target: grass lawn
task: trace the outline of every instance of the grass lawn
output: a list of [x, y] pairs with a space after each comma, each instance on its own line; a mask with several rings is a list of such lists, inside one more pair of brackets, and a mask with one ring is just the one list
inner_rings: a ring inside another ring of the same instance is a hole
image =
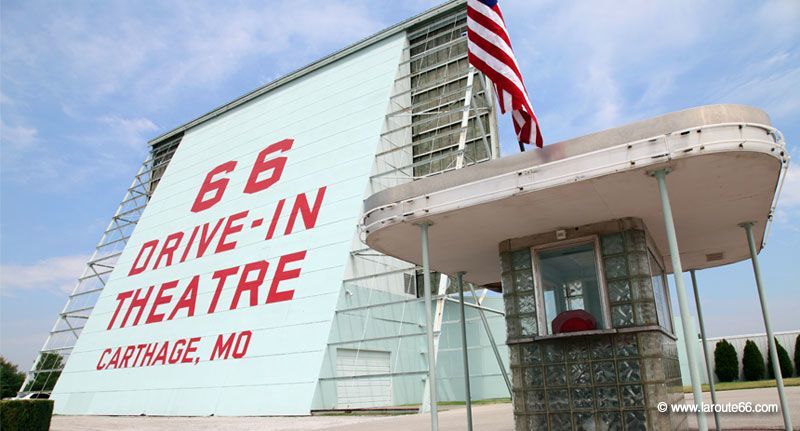
[[[750, 389], [772, 387], [776, 385], [775, 380], [761, 380], [759, 381], [740, 381], [716, 383], [715, 388], [716, 391], [720, 391], [744, 389]], [[792, 378], [784, 378], [783, 381], [785, 387], [792, 386], [800, 386], [800, 377], [794, 377]], [[684, 393], [692, 393], [692, 386], [684, 386]], [[703, 384], [702, 388], [704, 392], [708, 392], [710, 390], [708, 385]]]
[[[482, 405], [502, 403], [510, 403], [512, 398], [493, 398], [495, 399], [472, 400], [472, 405]], [[439, 405], [465, 405], [465, 402], [461, 401], [451, 401], [447, 402], [439, 402]]]

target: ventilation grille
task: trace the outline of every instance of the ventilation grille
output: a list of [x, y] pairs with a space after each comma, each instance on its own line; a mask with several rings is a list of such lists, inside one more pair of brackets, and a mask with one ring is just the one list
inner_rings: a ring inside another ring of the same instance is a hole
[[716, 252], [718, 253], [714, 253], [706, 254], [706, 258], [708, 262], [716, 261], [721, 260], [725, 257], [723, 252]]

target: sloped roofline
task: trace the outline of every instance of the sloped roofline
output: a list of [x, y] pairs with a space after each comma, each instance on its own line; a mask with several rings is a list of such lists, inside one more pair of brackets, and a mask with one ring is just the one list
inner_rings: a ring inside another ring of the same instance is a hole
[[153, 146], [176, 136], [194, 127], [223, 114], [279, 87], [322, 68], [362, 49], [404, 31], [417, 24], [443, 13], [465, 5], [466, 0], [451, 0], [446, 3], [435, 7], [383, 30], [318, 60], [293, 71], [228, 103], [218, 107], [203, 115], [180, 126], [158, 136], [148, 141], [149, 146]]

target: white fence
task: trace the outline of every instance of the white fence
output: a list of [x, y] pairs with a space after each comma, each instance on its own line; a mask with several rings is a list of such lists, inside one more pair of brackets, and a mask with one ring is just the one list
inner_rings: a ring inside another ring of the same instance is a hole
[[[736, 350], [739, 364], [739, 380], [743, 379], [742, 359], [744, 347], [747, 340], [751, 340], [755, 342], [763, 356], [765, 361], [765, 368], [769, 355], [769, 351], [767, 337], [765, 333], [760, 334], [751, 334], [726, 337], [710, 338], [707, 345], [713, 372], [714, 362], [714, 351], [716, 344], [724, 338], [728, 342], [733, 345]], [[791, 331], [775, 332], [774, 334], [779, 343], [786, 349], [794, 365], [794, 350], [797, 337], [800, 333], [800, 329]], [[707, 376], [705, 380], [707, 383]]]

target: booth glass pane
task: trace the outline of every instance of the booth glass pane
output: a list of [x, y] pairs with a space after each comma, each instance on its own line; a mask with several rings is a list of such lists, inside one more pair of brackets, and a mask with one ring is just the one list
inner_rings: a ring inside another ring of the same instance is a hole
[[604, 327], [603, 310], [594, 243], [586, 243], [559, 248], [543, 250], [538, 252], [538, 262], [541, 279], [546, 327], [547, 334], [552, 333], [552, 321], [561, 313], [572, 310], [585, 310], [594, 316], [598, 323], [599, 328]]
[[666, 278], [663, 270], [651, 254], [649, 254], [652, 279], [652, 285], [659, 325], [671, 333], [673, 332], [671, 317], [669, 307], [668, 286], [666, 282]]

